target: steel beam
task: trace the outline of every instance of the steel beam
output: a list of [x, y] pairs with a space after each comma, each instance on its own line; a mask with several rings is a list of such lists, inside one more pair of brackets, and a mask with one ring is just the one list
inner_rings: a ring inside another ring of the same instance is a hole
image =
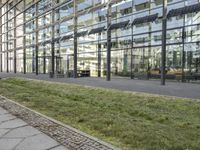
[[107, 13], [107, 65], [106, 63], [107, 67], [106, 76], [106, 80], [109, 81], [111, 80], [111, 30], [109, 28], [111, 24], [111, 4], [108, 4]]
[[[150, 78], [150, 70], [151, 70], [150, 66], [150, 62], [149, 58], [151, 57], [151, 49], [149, 46], [148, 51], [148, 58], [147, 73], [147, 80], [151, 79]], [[151, 33], [152, 29], [152, 25], [153, 24], [149, 23], [149, 28], [148, 26], [149, 34], [148, 34], [150, 41], [149, 39], [148, 45], [151, 45], [152, 35], [152, 31]], [[149, 0], [150, 4], [149, 11], [149, 16], [153, 15], [152, 14], [152, 13], [151, 10], [152, 12], [152, 7], [153, 1], [151, 0]]]
[[[46, 74], [46, 44], [44, 44], [43, 47], [43, 74]], [[44, 16], [43, 18], [45, 21], [46, 17], [46, 16]], [[44, 37], [46, 40], [46, 33], [44, 33], [45, 36]], [[39, 32], [39, 31], [38, 30], [38, 32]]]
[[[7, 58], [6, 65], [7, 66], [6, 71], [8, 74], [9, 70], [9, 60], [8, 56], [9, 42], [8, 35], [9, 35], [7, 31], [7, 33], [6, 36], [7, 34], [6, 41], [7, 39], [6, 50], [6, 60]], [[6, 28], [8, 31], [8, 21], [6, 24]], [[8, 12], [6, 15], [6, 20], [8, 20]], [[6, 6], [8, 10], [8, 2], [6, 5]]]
[[[35, 63], [36, 69], [36, 75], [38, 75], [38, 69], [39, 71], [38, 66], [38, 50], [39, 46], [38, 41], [38, 32], [39, 31], [35, 32], [35, 38], [36, 36], [35, 41], [36, 45], [35, 46], [35, 59], [36, 59], [35, 61], [36, 65]], [[37, 16], [36, 18], [35, 20], [36, 26], [36, 30], [38, 27], [38, 18]], [[36, 17], [37, 15], [38, 13], [38, 6], [36, 2], [35, 6], [36, 8]]]
[[184, 15], [183, 21], [182, 36], [182, 72], [181, 81], [184, 82], [185, 82], [185, 74], [184, 70], [185, 66], [185, 40], [186, 36], [185, 27], [185, 17], [187, 16]]
[[[17, 64], [16, 51], [16, 27], [14, 30], [14, 73], [18, 72], [17, 71]], [[16, 7], [12, 8], [14, 9], [14, 16], [16, 16]], [[14, 28], [16, 25], [16, 17], [14, 17]]]
[[161, 85], [165, 85], [166, 73], [165, 68], [166, 70], [166, 42], [167, 26], [167, 0], [163, 0], [163, 11], [162, 26], [162, 44], [161, 59]]
[[[25, 75], [26, 73], [26, 38], [24, 35], [23, 40], [23, 64], [24, 70], [23, 71]], [[26, 29], [24, 24], [23, 26], [23, 34], [27, 33], [26, 32]], [[23, 21], [24, 23], [26, 19], [24, 18], [26, 17], [24, 12], [23, 14]], [[23, 0], [24, 6], [25, 9], [25, 0]]]
[[[55, 27], [53, 24], [52, 29], [52, 35], [51, 40], [52, 38], [51, 47], [51, 71], [54, 77], [55, 71], [55, 46], [54, 42], [55, 32]], [[55, 21], [55, 11], [56, 10], [52, 9], [52, 23], [56, 22]]]
[[44, 45], [45, 47], [43, 47], [43, 60], [44, 64], [43, 69], [43, 74], [46, 74], [46, 49], [46, 45]]
[[[2, 26], [0, 26], [0, 44], [1, 42], [0, 47], [0, 71], [1, 73], [3, 71], [2, 66], [3, 68], [2, 64], [3, 60], [2, 59], [2, 35], [3, 37], [2, 32]], [[0, 9], [0, 24], [2, 24], [2, 9]], [[2, 3], [2, 0], [0, 0], [0, 3]]]
[[76, 13], [77, 15], [77, 7], [76, 0], [74, 0], [74, 66], [73, 77], [76, 78], [77, 78], [77, 18], [78, 20]]
[[131, 26], [131, 66], [130, 64], [131, 69], [130, 67], [131, 73], [131, 79], [134, 79], [133, 68], [133, 26]]
[[101, 33], [99, 33], [98, 36], [98, 77], [101, 77], [101, 42], [100, 44], [101, 37]]
[[[133, 64], [133, 48], [134, 44], [133, 46], [134, 39], [133, 30], [133, 26], [131, 23], [131, 61], [130, 70], [131, 72], [130, 75], [131, 73], [130, 78], [133, 79], [134, 79]], [[134, 3], [132, 0], [132, 8], [136, 9], [135, 8]]]

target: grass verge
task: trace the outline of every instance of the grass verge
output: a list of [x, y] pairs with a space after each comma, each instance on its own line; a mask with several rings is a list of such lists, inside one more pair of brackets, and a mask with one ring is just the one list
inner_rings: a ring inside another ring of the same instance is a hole
[[121, 148], [130, 150], [139, 149], [146, 149], [150, 150], [163, 149], [199, 149], [200, 141], [200, 102], [193, 100], [161, 96], [130, 92], [125, 92], [114, 90], [99, 88], [86, 87], [77, 85], [56, 83], [18, 78], [11, 78], [13, 79], [0, 80], [0, 94], [18, 102], [21, 104], [60, 121], [101, 139]]

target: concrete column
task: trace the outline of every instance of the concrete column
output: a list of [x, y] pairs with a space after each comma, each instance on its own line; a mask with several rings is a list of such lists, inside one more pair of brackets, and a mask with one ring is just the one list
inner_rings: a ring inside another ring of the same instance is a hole
[[111, 4], [108, 4], [107, 13], [107, 67], [106, 76], [106, 80], [109, 81], [111, 80], [111, 30], [109, 28], [111, 24]]
[[166, 63], [166, 43], [167, 27], [167, 0], [163, 0], [163, 11], [162, 26], [162, 44], [161, 59], [161, 85], [165, 85], [166, 71], [165, 73]]
[[74, 0], [74, 69], [73, 74], [74, 78], [77, 78], [77, 7], [76, 0]]

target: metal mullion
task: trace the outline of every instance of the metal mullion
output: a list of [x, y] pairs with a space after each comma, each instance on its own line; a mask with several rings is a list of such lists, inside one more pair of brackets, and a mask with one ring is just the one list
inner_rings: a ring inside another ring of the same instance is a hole
[[[139, 46], [135, 46], [132, 48], [144, 48], [142, 47], [146, 48], [151, 47], [155, 47], [162, 46], [162, 44], [156, 44], [158, 45], [153, 45]], [[179, 42], [177, 43], [167, 43], [166, 46], [175, 45], [181, 45], [182, 43], [183, 42]], [[196, 41], [194, 42], [185, 42], [185, 44], [194, 44], [198, 42], [200, 42], [200, 41]]]
[[[135, 16], [136, 15], [144, 13], [150, 10], [147, 9], [146, 10], [142, 10], [138, 12], [134, 12], [127, 15], [125, 17]], [[174, 5], [180, 3], [180, 1], [175, 2], [171, 3], [170, 2], [169, 6]], [[151, 9], [152, 11], [157, 9], [162, 8], [162, 6], [158, 6], [156, 7]], [[124, 16], [123, 16], [121, 17], [120, 17], [112, 19], [112, 22], [114, 20], [118, 20], [122, 18], [124, 18]], [[162, 0], [162, 1], [163, 1], [164, 0]]]
[[[90, 25], [86, 26], [89, 27], [93, 27], [97, 25], [98, 26], [100, 24], [106, 23], [106, 21], [104, 21], [102, 22], [97, 23]], [[78, 29], [82, 29], [86, 27], [81, 27]], [[101, 26], [103, 27], [104, 26], [105, 28], [105, 25]]]
[[163, 11], [162, 26], [162, 43], [161, 58], [161, 85], [165, 85], [166, 74], [165, 70], [166, 66], [166, 43], [167, 27], [167, 0], [163, 0]]
[[[51, 11], [53, 9], [57, 9], [55, 8], [62, 6], [60, 5], [64, 4], [64, 2], [60, 4], [51, 8], [44, 12], [39, 14], [32, 18], [26, 21], [25, 23], [29, 22], [33, 20], [37, 17], [39, 17], [43, 15], [45, 15], [45, 13], [47, 13]], [[71, 19], [72, 16], [67, 16], [65, 20], [65, 17], [62, 22], [66, 21]], [[88, 12], [89, 11], [84, 11], [86, 12], [80, 13], [76, 15], [77, 17], [84, 14]], [[56, 24], [60, 21], [56, 22], [54, 23]], [[102, 7], [106, 5], [105, 4], [103, 5], [102, 6]]]
[[8, 19], [8, 22], [15, 18], [15, 14], [12, 18]]
[[[14, 27], [10, 29], [3, 33], [1, 34], [4, 34], [12, 30], [13, 30], [19, 26], [15, 26], [17, 27]], [[6, 23], [2, 24], [4, 25], [8, 23], [7, 21]], [[11, 21], [11, 20], [10, 19], [10, 21]]]
[[[8, 74], [9, 70], [9, 64], [8, 55], [8, 51], [9, 47], [8, 46], [9, 42], [8, 39], [9, 41], [8, 36], [8, 32], [5, 34], [7, 35], [6, 40], [7, 40], [6, 49], [6, 58], [7, 58], [6, 62], [7, 68], [5, 69], [7, 69], [6, 71]], [[6, 23], [6, 28], [8, 31], [8, 21]], [[6, 15], [6, 20], [8, 20], [8, 14], [7, 12]], [[8, 2], [6, 5], [6, 6], [8, 10]]]
[[[1, 26], [5, 24], [13, 19], [19, 15], [23, 13], [24, 12], [22, 12], [18, 14], [13, 16], [13, 17], [9, 19], [5, 22], [2, 24], [1, 25]], [[8, 13], [4, 14], [5, 15]], [[3, 16], [3, 15], [2, 14], [2, 16]]]
[[[4, 15], [10, 11], [12, 9], [19, 3], [22, 1], [22, 0], [18, 2], [14, 4], [12, 4], [14, 5], [3, 14], [1, 15]], [[1, 9], [1, 8], [0, 7], [0, 9]]]
[[[23, 36], [23, 66], [24, 68], [23, 73], [26, 74], [26, 38], [27, 37]], [[24, 36], [26, 32], [25, 25], [26, 24], [23, 24], [23, 32]], [[25, 16], [26, 18], [24, 11], [23, 13], [23, 23], [25, 20]], [[25, 8], [25, 0], [23, 0], [24, 6]]]
[[184, 15], [183, 23], [182, 34], [182, 45], [183, 49], [182, 50], [182, 65], [181, 69], [182, 73], [181, 81], [184, 82], [185, 82], [185, 74], [184, 70], [185, 64], [185, 40], [186, 36], [185, 29], [184, 24], [185, 26], [185, 17], [187, 16]]
[[[60, 21], [56, 21], [55, 23], [50, 24], [47, 26], [48, 27], [55, 25], [60, 23]], [[63, 19], [61, 23], [68, 20], [72, 19], [74, 17], [69, 16], [71, 17], [67, 17], [67, 19]], [[42, 27], [33, 31], [32, 32], [35, 32], [37, 30], [41, 30], [45, 28], [46, 28], [46, 27]], [[33, 20], [35, 19], [31, 19], [31, 21]], [[28, 22], [30, 21], [26, 21], [26, 23]], [[31, 33], [31, 32], [30, 32], [30, 33]]]
[[[61, 6], [61, 5], [57, 6], [56, 6], [52, 8], [47, 11], [43, 12], [44, 13], [39, 14], [32, 18], [26, 21], [24, 24], [33, 20], [37, 17], [39, 17], [43, 15], [45, 15], [45, 13], [50, 12], [48, 11], [52, 11], [50, 10], [58, 7]], [[54, 22], [53, 24], [49, 24], [48, 27], [55, 25], [61, 23], [65, 21], [67, 21], [73, 18], [73, 16], [66, 16], [68, 17], [64, 18], [63, 19], [61, 22], [59, 21]], [[41, 30], [45, 28], [48, 28], [46, 27], [41, 28], [36, 30]], [[84, 13], [77, 15], [77, 17], [84, 14]], [[86, 10], [85, 14], [87, 12]], [[33, 32], [35, 32], [34, 30]]]
[[78, 19], [76, 14], [77, 12], [77, 7], [76, 0], [74, 0], [74, 7], [73, 5], [74, 9], [74, 66], [73, 77], [76, 78], [77, 78], [77, 50], [78, 52], [77, 47], [77, 24], [78, 20], [76, 19]]
[[[2, 44], [0, 44], [0, 72], [2, 72], [3, 71], [2, 66]], [[2, 35], [3, 37], [2, 32], [2, 26], [0, 26], [0, 35], [1, 33], [0, 38], [0, 43], [2, 43]], [[2, 12], [2, 9], [0, 9], [0, 17], [1, 15], [0, 20], [0, 24], [2, 24], [2, 14], [1, 16]], [[2, 1], [3, 0], [0, 0], [0, 4]]]
[[71, 15], [69, 16], [68, 16], [62, 19], [62, 21], [59, 20], [55, 22], [55, 24], [59, 24], [63, 22], [67, 21], [74, 18], [74, 17], [75, 16]]
[[[178, 29], [182, 29], [183, 27], [184, 26], [179, 26], [181, 27], [171, 28], [167, 29], [167, 31]], [[133, 36], [137, 36], [147, 34], [150, 32], [142, 32], [144, 33], [133, 34]], [[48, 27], [58, 24], [60, 24], [58, 22], [60, 21], [58, 21], [54, 23], [49, 25]], [[200, 24], [194, 24], [192, 25], [188, 25], [184, 27], [187, 27], [188, 27], [200, 25]], [[150, 33], [155, 33], [163, 31], [161, 30], [155, 30], [157, 31], [153, 31]], [[36, 32], [36, 30], [33, 30], [33, 31], [26, 33], [29, 34]], [[40, 30], [47, 28], [45, 27], [43, 27], [41, 28], [37, 29]], [[61, 23], [64, 22], [63, 20]], [[3, 34], [6, 33], [5, 31]], [[20, 24], [19, 26], [21, 26]]]
[[[98, 33], [98, 47], [97, 45], [98, 51], [98, 77], [101, 77], [101, 42], [100, 44], [101, 38], [101, 33], [102, 32]], [[93, 4], [94, 6], [94, 3]]]
[[[144, 48], [154, 47], [158, 47], [162, 46], [162, 44], [158, 44], [156, 45], [152, 45], [138, 46], [133, 46], [133, 49]], [[182, 43], [183, 42], [179, 42], [177, 43], [167, 43], [166, 46], [175, 45], [181, 45]], [[196, 41], [194, 42], [185, 42], [185, 44], [194, 44], [198, 42], [200, 42], [200, 41]], [[121, 49], [119, 47], [118, 49], [112, 50], [113, 51], [117, 51]], [[132, 48], [128, 48], [126, 49], [130, 49]], [[107, 51], [102, 51], [105, 52]]]
[[133, 76], [133, 39], [134, 41], [133, 36], [133, 26], [131, 26], [131, 34], [132, 32], [131, 39], [131, 79], [135, 78]]
[[[25, 11], [22, 11], [20, 12], [13, 17], [8, 20], [14, 19], [13, 18], [18, 16], [24, 12]], [[3, 16], [3, 15], [2, 14], [2, 16]]]
[[169, 30], [182, 29], [184, 27], [189, 27], [196, 26], [200, 25], [200, 23], [196, 24], [194, 24], [182, 26], [171, 28], [167, 29], [169, 32]]
[[[149, 59], [151, 56], [151, 49], [149, 46], [148, 51], [148, 59], [147, 74], [147, 78], [149, 81], [150, 75], [150, 64]], [[149, 23], [149, 27], [148, 25], [149, 30], [149, 34], [148, 35], [149, 39], [148, 44], [151, 45], [152, 34], [151, 29], [152, 31], [152, 25], [150, 21]], [[152, 0], [149, 0], [150, 6], [149, 11], [149, 15], [152, 15], [151, 9], [152, 11], [151, 7], [152, 9], [152, 2], [153, 4]]]
[[2, 24], [0, 25], [2, 26], [7, 24], [7, 21], [6, 21]]
[[[38, 52], [39, 48], [38, 43], [38, 35], [39, 31], [36, 31], [35, 34], [35, 38], [36, 36], [35, 40], [36, 44], [35, 42], [35, 49], [36, 55], [35, 53], [36, 57], [35, 55], [36, 63], [36, 75], [38, 75], [38, 69], [39, 71], [38, 66]], [[36, 8], [35, 12], [36, 10], [36, 15], [37, 17], [38, 11], [38, 3], [35, 4], [35, 10]], [[38, 17], [35, 18], [36, 27], [35, 25], [36, 30], [38, 27]]]
[[10, 1], [7, 1], [4, 3], [3, 4], [0, 8], [1, 9]]
[[111, 5], [115, 3], [122, 2], [124, 0], [110, 0], [109, 5]]
[[[31, 4], [29, 6], [26, 7], [24, 4], [24, 10], [23, 11], [25, 11], [27, 10], [39, 2], [40, 0], [35, 0], [36, 1]], [[25, 4], [25, 3], [24, 3]]]
[[106, 80], [108, 81], [112, 80], [110, 79], [111, 73], [111, 30], [109, 29], [111, 24], [111, 6], [112, 5], [108, 4], [107, 13], [107, 62], [106, 66], [107, 66], [106, 76]]
[[[17, 65], [16, 52], [16, 27], [14, 30], [14, 73], [18, 72], [17, 71]], [[14, 18], [14, 28], [16, 25], [16, 18]], [[16, 7], [14, 7], [14, 15], [16, 15]]]
[[[71, 19], [74, 17], [69, 16], [71, 17], [66, 18], [68, 19], [63, 19], [63, 21], [59, 22], [61, 21], [56, 21], [55, 23], [51, 24], [48, 25], [51, 26], [62, 23], [63, 22]], [[181, 27], [170, 28], [166, 30], [168, 31], [178, 29], [182, 29], [183, 27], [184, 26], [179, 26]], [[186, 25], [185, 27], [188, 27], [200, 25], [200, 23], [198, 24]], [[145, 33], [134, 34], [134, 36], [146, 34], [149, 32], [143, 32]], [[20, 24], [15, 27], [16, 28], [23, 25], [28, 22], [30, 21], [26, 21], [25, 23]], [[157, 31], [152, 31], [151, 33], [161, 32], [163, 30], [155, 30]], [[32, 33], [36, 31], [35, 30], [31, 32], [28, 33]], [[97, 25], [99, 23], [92, 25], [91, 26]], [[9, 31], [15, 29], [13, 28], [9, 30], [8, 31]], [[7, 31], [5, 32], [1, 34], [5, 34]], [[6, 24], [5, 22], [3, 25]], [[40, 28], [43, 29], [45, 28]]]
[[[47, 73], [46, 72], [46, 44], [44, 44], [43, 47], [43, 60], [44, 64], [43, 69], [43, 74]], [[43, 41], [46, 41], [46, 33], [45, 29], [43, 33], [45, 36], [44, 35], [45, 40]], [[46, 16], [43, 16], [43, 19], [46, 19]], [[38, 32], [39, 32], [38, 30], [37, 34]], [[37, 36], [38, 36], [39, 35], [37, 35]]]
[[[20, 26], [24, 25], [24, 23], [22, 23], [13, 28], [9, 30], [8, 31], [9, 31]], [[3, 24], [1, 25], [3, 25], [7, 23], [7, 22]], [[3, 34], [7, 32], [7, 31], [3, 33]]]
[[[34, 4], [39, 2], [41, 0], [37, 0], [37, 1], [33, 3], [29, 6], [25, 8], [22, 12], [25, 11], [34, 5]], [[71, 1], [72, 0], [69, 0], [65, 1], [61, 3], [54, 7], [54, 9], [55, 9], [60, 6], [66, 3]], [[145, 12], [146, 11], [149, 11], [147, 10], [143, 10], [145, 11], [135, 13], [136, 14], [131, 14], [129, 15], [133, 15]], [[157, 9], [163, 6], [159, 6], [157, 7], [152, 9], [152, 10]], [[176, 4], [181, 2], [175, 2], [170, 4], [171, 5]], [[114, 19], [118, 19], [120, 18], [116, 18]], [[101, 4], [104, 5], [106, 4]], [[123, 0], [119, 0], [121, 1]], [[7, 2], [6, 1], [6, 3], [7, 3]], [[2, 5], [2, 7], [3, 7], [3, 6]], [[127, 16], [126, 15], [126, 17], [127, 17]]]
[[[99, 5], [98, 5], [94, 7], [84, 10], [83, 10], [79, 12], [77, 12], [77, 16], [78, 16], [91, 12], [92, 9], [96, 10], [94, 9], [97, 8], [99, 9], [102, 8], [106, 6], [106, 4], [101, 4]], [[100, 8], [100, 6], [101, 6], [101, 7]]]
[[101, 37], [101, 33], [98, 33], [98, 77], [101, 77], [101, 42], [100, 44]]
[[[130, 64], [131, 69], [130, 67], [131, 73], [131, 77], [129, 78], [134, 79], [133, 72], [133, 39], [134, 41], [133, 32], [133, 26], [131, 23], [131, 66]], [[136, 9], [135, 8], [134, 6], [133, 8], [134, 4], [133, 6], [133, 0], [132, 2], [132, 8]]]
[[[38, 14], [32, 18], [26, 21], [27, 22], [28, 22], [36, 18], [37, 17], [41, 17], [39, 16], [46, 15], [44, 14], [52, 11], [52, 9], [57, 9], [55, 8], [62, 6], [60, 5], [65, 4], [65, 2], [60, 3], [62, 4], [58, 4], [55, 6], [39, 14]], [[24, 11], [25, 12], [27, 9], [24, 10]], [[37, 2], [36, 1], [36, 3], [37, 3]], [[28, 7], [28, 9], [29, 9], [29, 8]]]
[[[51, 40], [51, 56], [52, 54], [51, 59], [51, 63], [52, 67], [51, 65], [51, 71], [54, 77], [55, 71], [55, 59], [54, 61], [55, 57], [54, 59], [55, 55], [55, 44], [54, 41], [55, 33], [54, 29], [55, 31], [55, 27], [53, 24], [52, 28], [52, 33], [51, 37], [52, 35]], [[54, 24], [55, 18], [55, 11], [56, 10], [52, 9], [52, 21]]]

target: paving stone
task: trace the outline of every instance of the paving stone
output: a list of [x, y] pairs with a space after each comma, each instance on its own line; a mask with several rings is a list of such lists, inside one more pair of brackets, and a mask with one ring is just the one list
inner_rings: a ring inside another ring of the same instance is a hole
[[[10, 129], [9, 133], [3, 134], [6, 131], [2, 131], [3, 138], [7, 139], [14, 138], [21, 139], [25, 139], [16, 146], [15, 150], [52, 150], [50, 149], [57, 150], [63, 150], [61, 149], [68, 150], [64, 147], [65, 146], [71, 150], [114, 150], [114, 149], [118, 150], [119, 149], [103, 142], [97, 141], [89, 136], [79, 131], [67, 126], [64, 126], [52, 120], [37, 113], [10, 101], [5, 98], [2, 100], [0, 96], [0, 106], [8, 110], [10, 114], [13, 114], [22, 119], [9, 120], [5, 122], [0, 123], [0, 129]], [[30, 126], [40, 132], [39, 133], [27, 128]], [[60, 146], [59, 141], [63, 146]], [[20, 120], [23, 119], [24, 121]], [[1, 150], [1, 144], [0, 149]]]
[[17, 128], [11, 131], [3, 137], [7, 137], [18, 138], [23, 138], [32, 136], [38, 134], [42, 133], [40, 132], [36, 129], [30, 126], [25, 126], [23, 127]]
[[4, 109], [0, 107], [0, 115], [7, 114], [9, 112]]
[[17, 145], [18, 144], [24, 139], [0, 139], [0, 150], [10, 150], [14, 149]]
[[2, 114], [4, 115], [0, 115], [0, 123], [6, 121], [13, 119], [17, 118], [16, 117], [10, 114]]
[[7, 129], [15, 128], [27, 125], [27, 123], [26, 123], [20, 119], [13, 119], [15, 120], [11, 120], [1, 123], [0, 125], [0, 129], [4, 128], [6, 129], [9, 128]]
[[37, 134], [39, 135], [29, 137], [27, 138], [18, 145], [15, 150], [44, 150], [49, 149], [58, 145], [58, 143], [46, 135], [42, 134]]
[[1, 137], [9, 131], [9, 129], [0, 129], [0, 137]]
[[63, 146], [60, 146], [56, 147], [49, 150], [69, 150], [65, 147]]

